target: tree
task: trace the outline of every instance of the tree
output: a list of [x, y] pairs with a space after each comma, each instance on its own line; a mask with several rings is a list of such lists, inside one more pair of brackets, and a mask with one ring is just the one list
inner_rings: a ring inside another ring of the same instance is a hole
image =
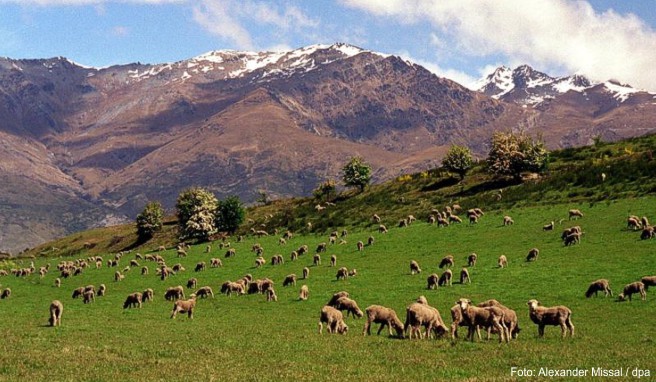
[[231, 196], [222, 201], [219, 201], [218, 206], [215, 212], [215, 225], [218, 230], [233, 233], [237, 230], [240, 224], [244, 221], [245, 215], [245, 210], [243, 205], [237, 196]]
[[316, 199], [320, 201], [324, 200], [329, 201], [335, 198], [336, 194], [336, 184], [334, 180], [330, 179], [320, 183], [313, 191], [313, 195]]
[[470, 149], [463, 146], [453, 145], [451, 147], [442, 161], [442, 166], [449, 171], [458, 174], [461, 180], [463, 180], [468, 170], [472, 168], [473, 164], [473, 157]]
[[511, 176], [517, 179], [520, 178], [522, 172], [543, 172], [547, 167], [549, 157], [549, 153], [541, 140], [535, 140], [523, 133], [518, 134], [497, 132], [493, 136], [491, 142], [491, 148], [487, 160], [488, 168], [490, 172], [496, 175], [507, 176]]
[[364, 162], [363, 157], [352, 157], [346, 165], [342, 168], [344, 184], [349, 187], [359, 187], [361, 193], [364, 189], [369, 183], [371, 179], [371, 166]]
[[217, 198], [209, 191], [199, 187], [192, 187], [181, 192], [177, 198], [176, 207], [181, 239], [195, 238], [201, 241], [208, 240], [209, 236], [216, 232], [215, 219], [214, 214], [217, 208]]
[[136, 217], [137, 234], [140, 241], [146, 241], [152, 238], [153, 234], [162, 229], [163, 209], [160, 203], [156, 201], [152, 201], [147, 204], [142, 212]]

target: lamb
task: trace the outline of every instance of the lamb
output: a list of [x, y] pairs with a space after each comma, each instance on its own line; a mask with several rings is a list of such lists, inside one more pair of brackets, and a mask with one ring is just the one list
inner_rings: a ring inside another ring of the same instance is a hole
[[307, 286], [308, 285], [302, 285], [302, 286], [299, 293], [299, 300], [300, 300], [304, 301], [308, 299], [309, 295], [309, 290]]
[[165, 299], [169, 301], [172, 301], [184, 298], [185, 297], [184, 292], [184, 290], [182, 286], [179, 285], [175, 287], [168, 287], [164, 295]]
[[344, 334], [348, 331], [348, 327], [344, 321], [342, 312], [338, 310], [333, 307], [326, 305], [321, 310], [319, 324], [319, 334], [322, 334], [323, 324], [325, 323], [329, 333], [335, 333]]
[[197, 279], [195, 278], [189, 278], [187, 282], [187, 288], [191, 289], [192, 288], [196, 288], [197, 284]]
[[196, 296], [192, 293], [189, 300], [178, 300], [174, 302], [173, 310], [172, 311], [171, 318], [174, 319], [178, 313], [183, 313], [181, 314], [187, 313], [189, 319], [193, 319], [193, 312], [195, 307], [196, 301]]
[[646, 276], [641, 279], [641, 282], [645, 285], [645, 290], [648, 290], [649, 286], [656, 286], [656, 276]]
[[546, 325], [559, 326], [561, 327], [561, 338], [565, 338], [568, 331], [573, 338], [575, 328], [571, 320], [572, 311], [565, 306], [545, 307], [541, 306], [539, 301], [532, 299], [527, 302], [529, 309], [529, 316], [534, 323], [538, 325], [538, 331], [539, 337], [544, 337], [544, 329]]
[[421, 273], [421, 269], [418, 263], [414, 260], [413, 259], [410, 263], [410, 271], [411, 275], [417, 274]]
[[398, 317], [396, 313], [393, 309], [378, 305], [371, 305], [364, 310], [367, 318], [363, 331], [363, 335], [371, 335], [370, 331], [370, 327], [372, 323], [380, 324], [377, 334], [380, 335], [381, 331], [387, 326], [389, 332], [389, 336], [393, 336], [392, 329], [394, 329], [398, 337], [403, 339], [404, 329], [404, 324]]
[[495, 306], [489, 307], [481, 307], [473, 306], [471, 300], [465, 298], [461, 298], [456, 302], [460, 307], [463, 320], [469, 328], [467, 337], [473, 342], [474, 340], [474, 332], [476, 332], [480, 341], [481, 340], [480, 327], [487, 328], [488, 338], [489, 339], [492, 327], [499, 332], [499, 342], [509, 342], [508, 330], [504, 323], [505, 319], [505, 315], [503, 309]]
[[452, 285], [452, 271], [448, 268], [440, 277], [438, 281], [438, 285], [441, 286]]
[[338, 299], [342, 297], [349, 297], [349, 293], [346, 291], [340, 291], [333, 294], [333, 295], [326, 305], [330, 306], [335, 307]]
[[204, 271], [206, 268], [206, 263], [203, 261], [197, 263], [194, 270], [197, 272]]
[[61, 324], [61, 317], [63, 313], [63, 304], [58, 300], [53, 300], [50, 305], [49, 308], [50, 317], [49, 318], [49, 322], [50, 326], [60, 326]]
[[498, 266], [501, 268], [507, 267], [508, 262], [506, 256], [504, 255], [500, 255], [498, 259]]
[[527, 262], [529, 262], [537, 260], [539, 253], [539, 249], [537, 248], [532, 248], [528, 253], [526, 259]]
[[355, 300], [350, 299], [349, 297], [341, 297], [337, 299], [334, 307], [341, 311], [347, 310], [347, 318], [350, 313], [354, 317], [359, 318], [363, 316], [363, 313], [358, 306]]
[[56, 278], [55, 281], [55, 287], [57, 287], [57, 288], [61, 287], [61, 280], [60, 278]]
[[210, 261], [210, 267], [215, 268], [224, 266], [223, 265], [221, 259], [217, 258], [212, 258]]
[[455, 264], [454, 259], [452, 255], [446, 255], [441, 261], [439, 265], [439, 267], [440, 269], [446, 267], [451, 267]]
[[283, 287], [291, 285], [296, 285], [297, 276], [294, 274], [290, 274], [286, 276], [283, 282]]
[[321, 258], [319, 254], [315, 254], [313, 257], [313, 262], [314, 266], [318, 266], [321, 265]]
[[127, 296], [123, 306], [123, 309], [135, 307], [141, 308], [142, 306], [142, 293], [138, 292], [136, 292]]
[[507, 215], [503, 217], [503, 226], [506, 226], [514, 224], [514, 220], [509, 216], [508, 217]]
[[468, 257], [467, 259], [469, 268], [470, 267], [472, 267], [476, 265], [477, 257], [478, 257], [476, 253], [471, 253]]
[[194, 293], [198, 298], [205, 298], [209, 296], [213, 298], [214, 298], [214, 294], [212, 288], [209, 286], [204, 286], [200, 288]]
[[0, 299], [6, 299], [10, 297], [12, 292], [10, 288], [7, 288], [3, 290], [1, 294], [0, 292]]
[[336, 255], [331, 255], [330, 261], [330, 265], [331, 267], [335, 267], [336, 265], [337, 259]]
[[438, 287], [438, 283], [439, 277], [437, 274], [433, 273], [434, 274], [429, 275], [427, 279], [427, 289], [431, 290], [432, 289], [437, 289]]
[[471, 279], [468, 271], [467, 268], [462, 268], [461, 272], [460, 273], [460, 284], [465, 284], [463, 283], [468, 282], [470, 285], [471, 283]]
[[153, 301], [154, 297], [154, 293], [153, 289], [149, 288], [146, 288], [142, 293], [142, 301], [145, 302], [149, 301]]
[[569, 219], [570, 220], [572, 220], [572, 218], [581, 218], [583, 217], [583, 213], [580, 210], [576, 209], [571, 209], [568, 211]]
[[404, 325], [404, 332], [407, 332], [409, 328], [409, 338], [412, 339], [414, 334], [420, 339], [424, 338], [419, 327], [424, 326], [426, 331], [425, 337], [430, 338], [433, 332], [440, 336], [447, 332], [448, 330], [441, 317], [438, 310], [426, 304], [414, 302], [406, 308], [406, 319]]
[[93, 290], [88, 290], [84, 292], [83, 297], [83, 303], [86, 304], [90, 303], [91, 302], [95, 302], [95, 291]]
[[382, 224], [380, 224], [378, 228], [378, 232], [381, 233], [388, 233], [388, 230], [386, 226]]
[[269, 302], [277, 302], [277, 296], [274, 289], [272, 288], [268, 288], [265, 292], [266, 296], [266, 300]]
[[307, 279], [309, 277], [310, 269], [308, 267], [304, 267], [302, 272], [303, 274], [303, 279]]
[[555, 227], [555, 223], [556, 222], [552, 221], [550, 223], [545, 225], [542, 227], [543, 231], [552, 231]]
[[608, 297], [609, 295], [612, 296], [612, 290], [610, 289], [608, 280], [604, 279], [600, 279], [595, 281], [590, 284], [588, 289], [585, 294], [585, 298], [590, 298], [594, 294], [596, 298], [599, 291], [603, 291], [605, 296]]
[[348, 270], [346, 267], [342, 267], [337, 271], [336, 278], [337, 280], [341, 280], [340, 279], [344, 280], [348, 278]]
[[642, 300], [646, 300], [646, 296], [645, 285], [641, 281], [637, 281], [626, 285], [623, 290], [623, 292], [617, 297], [621, 301], [625, 301], [628, 296], [629, 301], [633, 300], [632, 299], [632, 295], [636, 293], [640, 294]]

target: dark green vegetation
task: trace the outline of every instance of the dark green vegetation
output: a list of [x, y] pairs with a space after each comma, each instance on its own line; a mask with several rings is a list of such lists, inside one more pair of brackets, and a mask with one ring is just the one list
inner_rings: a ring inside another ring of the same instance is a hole
[[[37, 274], [22, 278], [0, 277], [2, 288], [12, 288], [12, 297], [0, 301], [0, 332], [5, 350], [0, 355], [0, 380], [363, 380], [510, 379], [511, 366], [531, 368], [641, 368], [656, 373], [654, 342], [654, 291], [648, 291], [647, 301], [616, 302], [614, 298], [584, 298], [589, 282], [607, 277], [616, 296], [624, 285], [646, 275], [656, 275], [656, 240], [639, 240], [640, 233], [625, 229], [628, 214], [656, 218], [655, 165], [647, 150], [654, 147], [654, 136], [639, 140], [554, 153], [548, 176], [538, 181], [515, 186], [490, 179], [478, 168], [461, 185], [436, 173], [419, 174], [372, 188], [357, 196], [339, 195], [334, 205], [316, 212], [313, 200], [294, 200], [275, 202], [248, 212], [257, 225], [267, 222], [267, 229], [292, 227], [298, 234], [285, 245], [278, 245], [279, 234], [258, 239], [248, 235], [242, 243], [228, 238], [238, 255], [227, 259], [216, 241], [210, 254], [204, 253], [205, 244], [193, 245], [186, 258], [178, 258], [171, 248], [163, 253], [169, 267], [179, 261], [187, 270], [163, 281], [154, 275], [155, 263], [139, 261], [150, 268], [150, 276], [140, 276], [138, 267], [130, 270], [122, 282], [113, 282], [114, 268], [107, 268], [106, 260], [135, 242], [134, 227], [116, 227], [77, 234], [35, 250], [35, 265], [51, 264], [51, 271], [41, 280]], [[500, 345], [495, 339], [478, 343], [443, 339], [425, 341], [361, 335], [364, 319], [348, 318], [349, 332], [345, 335], [317, 335], [319, 311], [334, 292], [347, 289], [363, 310], [372, 303], [392, 307], [404, 320], [406, 306], [423, 293], [442, 314], [443, 319], [450, 324], [449, 309], [460, 296], [477, 302], [494, 297], [517, 311], [522, 331], [517, 341]], [[562, 341], [558, 328], [548, 327], [544, 339], [536, 339], [537, 327], [528, 320], [526, 301], [534, 297], [547, 306], [562, 304], [572, 308], [576, 337]], [[183, 316], [170, 320], [171, 303], [162, 298], [166, 287], [185, 284], [190, 277], [198, 278], [198, 286], [211, 285], [217, 297], [198, 301], [194, 320]], [[477, 265], [469, 270], [473, 284], [426, 290], [426, 277], [436, 271], [441, 258], [450, 253], [456, 258], [456, 276], [471, 251], [480, 255]], [[479, 206], [487, 212], [477, 225], [460, 224], [440, 229], [424, 222], [431, 209], [449, 202], [457, 202], [465, 208]], [[236, 280], [246, 274], [274, 279], [279, 302], [267, 303], [263, 295], [227, 296], [217, 294], [225, 280]], [[100, 253], [105, 261], [101, 269], [88, 269], [78, 276], [63, 280], [61, 288], [54, 288], [57, 261], [88, 257]], [[118, 268], [122, 270], [138, 252], [145, 254], [163, 244], [170, 248], [175, 242], [176, 222], [168, 220], [152, 240], [123, 257]], [[349, 228], [346, 245], [329, 245], [321, 266], [312, 266], [312, 254], [318, 243], [328, 241], [328, 231]], [[72, 290], [83, 285], [106, 283], [108, 294], [87, 305], [71, 298]], [[142, 309], [121, 309], [127, 294], [150, 287], [155, 290], [155, 302], [145, 303]], [[279, 253], [285, 257], [284, 265], [254, 268], [255, 255], [249, 250], [254, 243], [262, 243], [266, 260]], [[55, 298], [65, 303], [61, 328], [47, 328], [48, 304]], [[585, 233], [580, 244], [565, 248], [560, 239], [561, 230], [577, 223]], [[337, 267], [357, 268], [358, 275], [345, 281], [335, 281], [336, 268], [328, 266], [330, 255], [337, 255]], [[310, 267], [310, 276], [293, 287], [282, 287], [282, 279], [292, 272], [300, 277], [304, 266]], [[221, 257], [224, 267], [194, 273], [195, 263]], [[380, 235], [368, 217], [376, 211], [391, 231]], [[312, 253], [290, 262], [289, 253], [306, 243]], [[420, 220], [406, 228], [396, 228], [397, 221], [410, 213]], [[376, 243], [357, 253], [355, 243], [374, 235]], [[566, 219], [569, 208], [580, 208], [585, 217], [573, 222]], [[311, 289], [309, 301], [298, 302], [298, 291], [303, 283]], [[539, 260], [527, 264], [525, 256], [532, 247], [540, 248]], [[410, 276], [409, 261], [416, 260], [424, 272]], [[497, 269], [497, 257], [503, 254], [510, 260], [507, 269]], [[29, 266], [29, 259], [18, 259], [2, 267]], [[506, 227], [501, 225], [504, 214], [512, 216], [516, 224]], [[542, 232], [542, 225], [556, 220], [556, 231]], [[302, 234], [308, 221], [313, 223], [314, 231]], [[56, 257], [66, 252], [74, 257]]]

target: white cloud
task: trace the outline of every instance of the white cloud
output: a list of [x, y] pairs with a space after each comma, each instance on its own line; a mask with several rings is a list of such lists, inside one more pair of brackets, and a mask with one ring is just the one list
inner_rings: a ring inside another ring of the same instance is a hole
[[493, 1], [463, 0], [340, 0], [344, 5], [364, 10], [375, 15], [390, 17], [401, 23], [428, 21], [441, 34], [448, 35], [457, 45], [457, 49], [463, 54], [474, 56], [504, 55], [511, 62], [522, 62], [531, 64], [542, 70], [558, 69], [582, 73], [601, 81], [611, 78], [617, 78], [638, 87], [656, 90], [656, 78], [651, 70], [656, 59], [656, 32], [637, 16], [631, 14], [621, 15], [611, 10], [597, 13], [587, 1], [545, 0], [515, 0]]
[[456, 82], [470, 89], [474, 90], [474, 85], [477, 79], [462, 71], [451, 68], [444, 68], [437, 64], [424, 60], [413, 58], [407, 51], [396, 54], [405, 60], [418, 64], [425, 68], [437, 76], [447, 78]]
[[211, 33], [220, 37], [226, 40], [230, 40], [240, 48], [249, 50], [253, 49], [252, 40], [250, 34], [231, 13], [231, 9], [232, 1], [222, 1], [218, 2], [212, 1], [202, 0], [193, 9], [194, 20]]
[[27, 6], [31, 5], [44, 6], [59, 6], [82, 5], [94, 5], [114, 3], [153, 4], [183, 3], [188, 2], [187, 0], [0, 0], [0, 4], [5, 4], [12, 3]]

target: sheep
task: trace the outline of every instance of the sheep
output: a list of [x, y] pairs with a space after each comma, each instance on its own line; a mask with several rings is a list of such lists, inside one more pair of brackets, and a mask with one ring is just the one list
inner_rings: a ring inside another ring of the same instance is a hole
[[455, 303], [459, 305], [461, 312], [463, 321], [468, 325], [468, 337], [473, 343], [474, 339], [474, 331], [478, 335], [479, 341], [481, 340], [480, 327], [486, 328], [489, 340], [492, 327], [499, 332], [499, 342], [509, 342], [508, 330], [504, 323], [505, 317], [504, 310], [496, 306], [488, 307], [479, 307], [472, 305], [471, 299], [461, 298]]
[[448, 222], [451, 223], [462, 223], [462, 219], [456, 215], [449, 215], [448, 218]]
[[[255, 243], [251, 248], [251, 251], [257, 254], [257, 255], [261, 255], [262, 254], [264, 250], [263, 248], [259, 243]], [[236, 255], [236, 251], [234, 251], [228, 250], [225, 255], [226, 259], [228, 257], [232, 257], [235, 253]], [[233, 249], [235, 248], [230, 248]]]
[[420, 295], [416, 300], [415, 302], [426, 305], [428, 305], [428, 302], [425, 296], [424, 295]]
[[508, 261], [505, 255], [500, 255], [498, 259], [498, 265], [500, 268], [504, 268], [507, 267]]
[[452, 255], [448, 255], [443, 258], [442, 259], [439, 265], [440, 270], [441, 269], [445, 267], [451, 267], [455, 265], [454, 259]]
[[469, 220], [469, 224], [477, 224], [479, 216], [475, 214], [469, 214], [468, 216]]
[[363, 251], [364, 247], [364, 243], [362, 241], [358, 241], [356, 245], [357, 245], [357, 251]]
[[347, 310], [347, 318], [350, 313], [354, 317], [361, 318], [363, 315], [363, 313], [358, 306], [355, 300], [350, 299], [349, 297], [344, 296], [339, 298], [338, 298], [334, 305], [335, 308], [341, 311]]
[[255, 266], [256, 268], [260, 268], [262, 266], [266, 263], [266, 260], [264, 258], [260, 256], [255, 259]]
[[337, 271], [336, 275], [336, 279], [339, 280], [341, 279], [344, 280], [348, 278], [348, 270], [346, 267], [342, 267]]
[[478, 257], [476, 253], [471, 253], [468, 257], [467, 259], [469, 268], [470, 267], [472, 267], [476, 265], [477, 257]]
[[437, 218], [437, 227], [446, 227], [450, 225], [449, 221], [441, 216], [442, 215], [438, 215]]
[[464, 322], [459, 304], [455, 304], [455, 305], [451, 307], [450, 311], [452, 319], [452, 323], [450, 327], [450, 335], [452, 340], [458, 337], [457, 331], [459, 327], [466, 327], [468, 326], [466, 322]]
[[566, 236], [566, 237], [564, 241], [564, 245], [567, 246], [573, 245], [581, 242], [580, 241], [580, 240], [583, 233], [581, 232], [575, 232]]
[[421, 269], [418, 263], [414, 260], [413, 259], [410, 263], [410, 271], [411, 275], [417, 274], [421, 273]]
[[322, 252], [326, 252], [327, 248], [327, 244], [324, 242], [317, 244], [317, 247], [315, 251], [317, 254]]
[[206, 263], [203, 261], [196, 263], [196, 265], [194, 271], [197, 272], [204, 271], [206, 268]]
[[330, 306], [335, 307], [338, 299], [342, 297], [349, 297], [349, 293], [346, 291], [340, 291], [333, 294], [333, 295], [326, 305]]
[[408, 223], [407, 219], [401, 219], [398, 224], [399, 229], [400, 228], [409, 226], [408, 225]]
[[349, 270], [348, 275], [349, 277], [353, 277], [357, 276], [357, 269], [354, 268], [354, 269]]
[[334, 244], [336, 243], [337, 237], [335, 236], [330, 236], [329, 239], [329, 244], [333, 245]]
[[537, 248], [532, 248], [528, 253], [526, 259], [527, 263], [528, 262], [534, 261], [538, 259], [539, 251], [539, 249]]
[[309, 249], [307, 245], [303, 245], [299, 247], [296, 252], [297, 252], [299, 256], [304, 255], [302, 254], [308, 253]]
[[605, 296], [608, 297], [610, 294], [611, 298], [613, 296], [612, 291], [609, 285], [609, 281], [605, 279], [600, 279], [595, 281], [590, 284], [588, 289], [585, 294], [585, 298], [590, 298], [594, 294], [596, 298], [599, 291], [603, 291]]
[[141, 269], [141, 275], [148, 275], [149, 271], [148, 267], [147, 266], [143, 266]]
[[91, 302], [95, 302], [95, 291], [93, 290], [86, 290], [83, 295], [83, 303], [86, 304], [90, 303]]
[[572, 220], [572, 218], [581, 218], [583, 217], [583, 213], [580, 210], [576, 209], [570, 209], [568, 212], [569, 221], [570, 220]]
[[298, 259], [298, 252], [296, 251], [292, 251], [290, 255], [291, 262], [292, 261], [294, 261]]
[[411, 224], [415, 222], [416, 221], [416, 217], [415, 219], [414, 215], [411, 214], [406, 217], [406, 219], [408, 224]]
[[438, 283], [439, 277], [436, 273], [432, 273], [434, 274], [429, 275], [427, 279], [427, 289], [431, 290], [432, 289], [437, 289], [438, 287]]
[[164, 295], [164, 296], [167, 301], [172, 301], [180, 299], [185, 298], [184, 291], [183, 287], [179, 285], [175, 287], [168, 287]]
[[291, 231], [287, 230], [283, 235], [283, 239], [288, 240], [292, 239], [293, 237], [293, 233]]
[[282, 236], [280, 239], [279, 237], [278, 244], [281, 245], [286, 245], [287, 243], [286, 238], [285, 240]]
[[74, 290], [72, 294], [72, 298], [75, 299], [79, 297], [82, 297], [84, 293], [85, 289], [84, 287], [79, 287]]
[[197, 284], [197, 279], [195, 278], [190, 278], [189, 280], [188, 278], [187, 285], [186, 283], [187, 288], [191, 289], [192, 288], [196, 288]]
[[116, 271], [114, 277], [114, 279], [117, 283], [118, 282], [123, 280], [125, 276], [119, 271]]
[[337, 258], [336, 255], [331, 255], [330, 261], [330, 265], [331, 267], [335, 267], [337, 262]]
[[460, 273], [460, 284], [465, 284], [463, 283], [468, 282], [470, 285], [471, 283], [471, 278], [467, 269], [463, 267]]
[[204, 286], [200, 288], [194, 293], [198, 298], [205, 298], [209, 296], [213, 298], [214, 298], [214, 294], [212, 288], [209, 286]]
[[319, 334], [322, 334], [323, 328], [323, 324], [325, 323], [329, 333], [335, 333], [344, 334], [348, 331], [348, 327], [344, 321], [342, 312], [338, 310], [333, 307], [327, 305], [322, 308], [320, 313], [319, 328]]
[[308, 285], [302, 285], [302, 286], [299, 293], [299, 300], [300, 300], [304, 301], [308, 299], [309, 295], [309, 290], [307, 286]]
[[529, 309], [529, 317], [534, 323], [538, 325], [538, 333], [539, 337], [544, 337], [544, 330], [546, 325], [559, 326], [561, 327], [561, 338], [565, 338], [568, 331], [569, 331], [570, 337], [573, 337], [575, 328], [571, 319], [572, 311], [565, 306], [545, 307], [541, 306], [539, 300], [532, 299], [527, 302]]
[[294, 274], [290, 274], [286, 276], [283, 282], [283, 287], [292, 285], [295, 286], [296, 284], [297, 276]]
[[169, 268], [164, 265], [163, 265], [158, 269], [157, 268], [156, 273], [159, 272], [160, 278], [163, 281], [171, 274], [173, 273], [173, 270]]
[[647, 226], [649, 227], [644, 227], [641, 233], [641, 239], [644, 240], [650, 239], [656, 237], [656, 232], [653, 226]]
[[193, 312], [195, 307], [196, 301], [196, 296], [192, 293], [189, 300], [178, 300], [174, 302], [173, 308], [171, 316], [171, 319], [175, 319], [175, 318], [178, 313], [183, 313], [181, 314], [187, 313], [189, 319], [193, 319]]
[[371, 335], [370, 328], [372, 323], [380, 324], [377, 334], [380, 335], [381, 331], [387, 326], [389, 332], [389, 336], [393, 336], [392, 330], [394, 329], [399, 338], [403, 338], [404, 332], [404, 324], [398, 317], [396, 313], [393, 309], [378, 305], [371, 305], [364, 310], [367, 318], [363, 331], [363, 335]]
[[313, 257], [313, 262], [314, 266], [318, 266], [321, 265], [321, 258], [319, 254], [315, 254]]
[[139, 267], [139, 263], [136, 260], [132, 259], [134, 260], [130, 260], [129, 266], [132, 267]]
[[55, 281], [55, 287], [57, 287], [57, 288], [61, 287], [61, 280], [60, 278], [56, 278]]
[[187, 252], [183, 249], [178, 249], [177, 252], [177, 257], [185, 257], [187, 256]]
[[106, 288], [105, 284], [100, 284], [99, 287], [97, 295], [100, 297], [105, 296], [106, 294]]
[[627, 229], [637, 230], [642, 228], [642, 226], [640, 222], [637, 218], [638, 217], [629, 217], [627, 220]]
[[436, 217], [434, 215], [430, 215], [427, 220], [428, 224], [432, 224], [431, 225], [436, 223]]
[[265, 291], [270, 288], [273, 288], [274, 282], [271, 280], [267, 278], [266, 278], [262, 280], [262, 291]]
[[656, 276], [646, 276], [641, 279], [641, 282], [645, 285], [645, 290], [648, 290], [649, 286], [656, 286]]
[[[262, 285], [262, 280], [258, 280], [251, 282], [248, 284], [247, 293], [250, 294], [256, 294], [261, 293], [263, 292]], [[221, 292], [224, 293], [227, 291], [222, 288]]]
[[503, 217], [503, 226], [506, 226], [514, 224], [514, 220], [509, 216], [508, 217], [507, 215]]
[[517, 315], [515, 311], [503, 305], [498, 301], [494, 299], [490, 299], [477, 304], [478, 307], [490, 307], [495, 306], [501, 308], [504, 312], [504, 322], [503, 322], [507, 329], [507, 333], [509, 334], [509, 339], [516, 339], [518, 335], [521, 330], [518, 324], [518, 319]]
[[555, 226], [555, 222], [553, 221], [550, 222], [550, 223], [543, 226], [542, 229], [544, 231], [550, 231], [554, 230]]
[[302, 271], [303, 277], [303, 279], [307, 279], [309, 277], [310, 269], [308, 267], [304, 267]]
[[127, 296], [127, 297], [123, 305], [123, 309], [135, 307], [141, 308], [142, 306], [142, 293], [138, 292], [136, 292]]
[[426, 331], [425, 338], [430, 338], [432, 333], [435, 332], [440, 336], [447, 332], [448, 330], [441, 317], [437, 309], [426, 304], [414, 302], [406, 308], [406, 319], [404, 325], [404, 332], [409, 331], [409, 338], [412, 339], [414, 333], [420, 339], [424, 338], [419, 327], [424, 326]]
[[186, 270], [180, 263], [178, 263], [174, 265], [173, 264], [172, 271], [176, 273], [182, 272]]
[[10, 297], [12, 292], [10, 288], [5, 288], [0, 295], [0, 299], [6, 299]]
[[438, 285], [441, 286], [449, 285], [450, 287], [452, 284], [452, 271], [448, 268], [440, 277], [438, 281]]
[[378, 228], [378, 232], [381, 233], [388, 233], [388, 230], [386, 226], [382, 224], [380, 224]]
[[274, 289], [272, 288], [268, 288], [265, 292], [266, 296], [266, 300], [269, 302], [277, 302], [277, 296]]
[[628, 296], [629, 301], [633, 300], [632, 299], [632, 295], [636, 293], [640, 294], [642, 300], [646, 300], [646, 296], [645, 285], [641, 281], [637, 281], [626, 285], [623, 290], [623, 292], [617, 297], [621, 301], [625, 301]]
[[224, 266], [223, 265], [221, 259], [217, 258], [212, 258], [210, 261], [210, 267], [215, 268]]
[[648, 218], [645, 216], [643, 216], [640, 221], [641, 221], [642, 226], [645, 227], [650, 226]]
[[367, 240], [367, 245], [370, 246], [374, 244], [375, 240], [376, 239], [372, 236], [369, 236]]
[[154, 293], [153, 289], [149, 288], [146, 288], [142, 293], [142, 302], [153, 301], [154, 297]]
[[[245, 289], [244, 284], [237, 282], [232, 282], [228, 281], [223, 284], [221, 290], [222, 293], [226, 293], [227, 297], [232, 295], [232, 293], [237, 293], [235, 294], [240, 295], [245, 294]], [[265, 291], [264, 287], [262, 290]]]
[[50, 326], [60, 326], [61, 324], [61, 317], [63, 313], [63, 304], [58, 300], [53, 300], [50, 305], [49, 308], [50, 317], [49, 318], [49, 322]]
[[373, 214], [372, 217], [372, 221], [377, 224], [380, 223], [381, 219], [378, 214]]

